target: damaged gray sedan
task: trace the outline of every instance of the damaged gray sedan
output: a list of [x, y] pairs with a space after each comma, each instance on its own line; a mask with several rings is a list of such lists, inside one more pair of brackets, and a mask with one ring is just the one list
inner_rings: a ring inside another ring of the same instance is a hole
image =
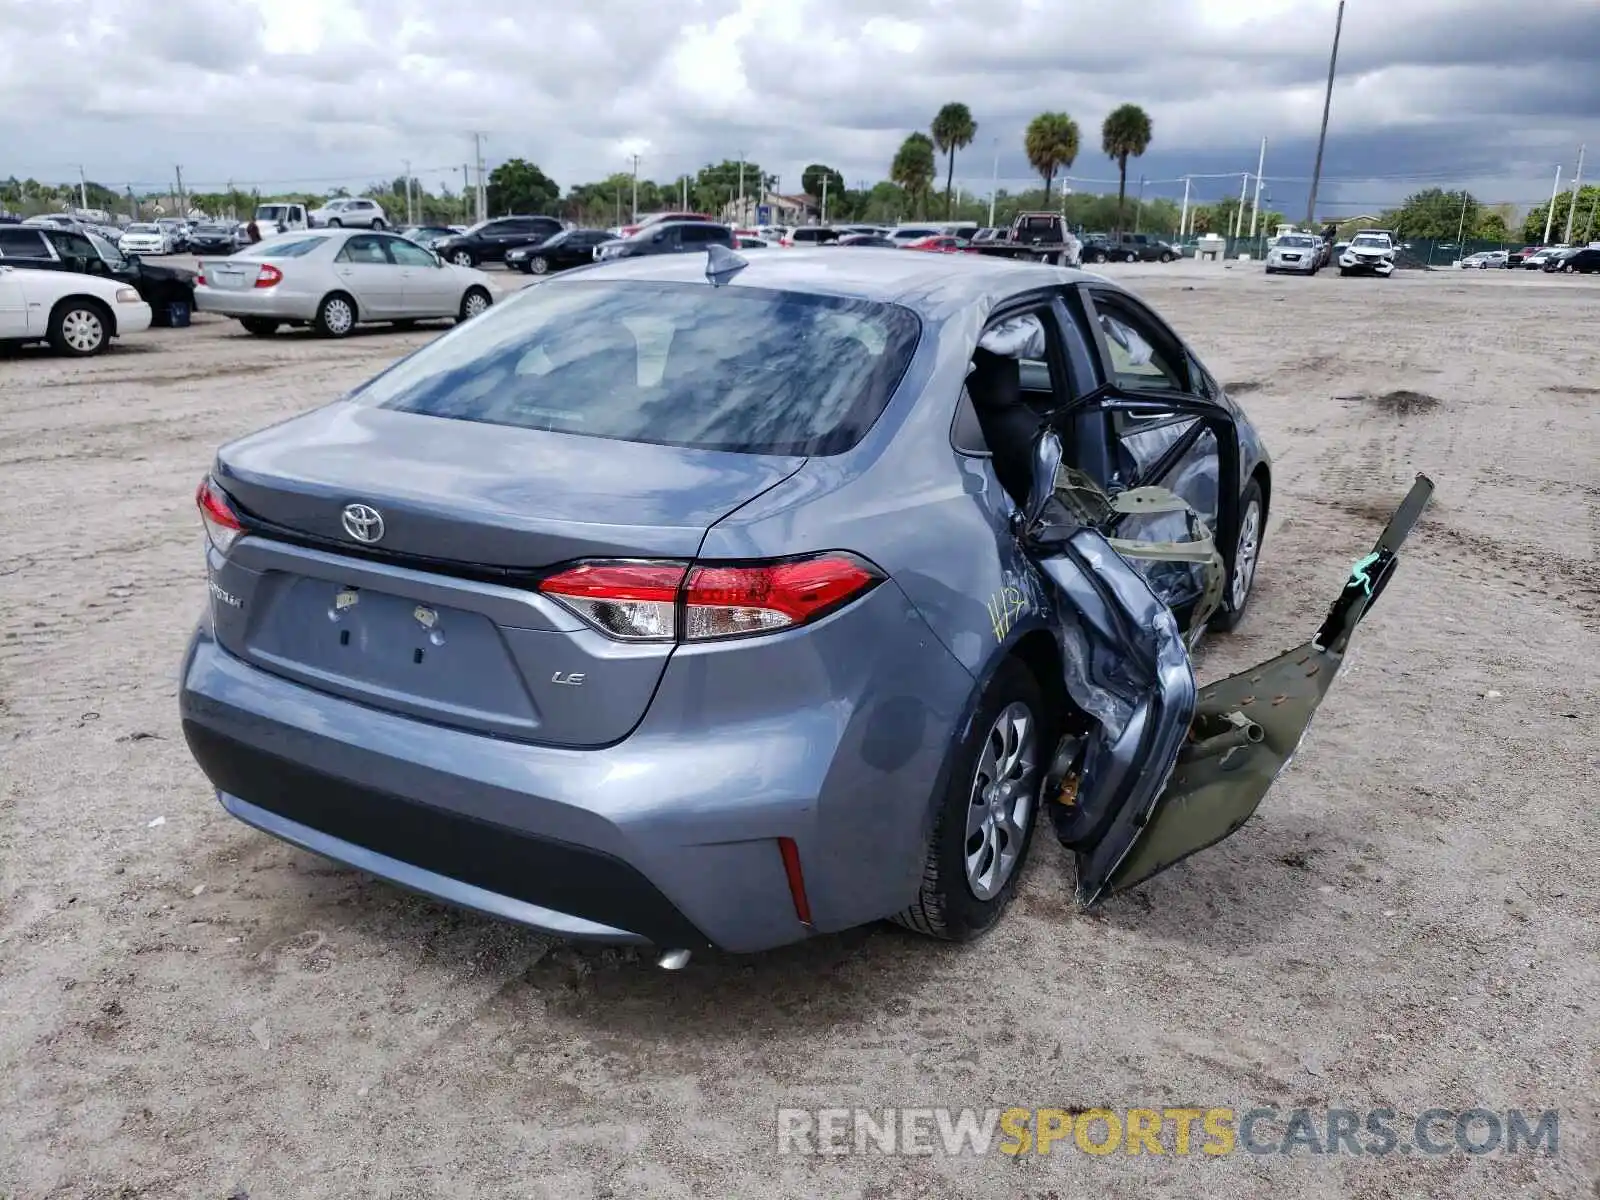
[[1206, 630], [1230, 630], [1247, 612], [1274, 490], [1271, 464], [1253, 428], [1192, 351], [1151, 309], [1113, 282], [1075, 271], [975, 257], [802, 250], [748, 261], [717, 246], [705, 256], [659, 256], [577, 269], [492, 308], [332, 404], [223, 446], [198, 491], [210, 597], [183, 664], [180, 703], [187, 742], [230, 814], [272, 835], [429, 895], [568, 938], [654, 946], [670, 967], [701, 946], [751, 952], [887, 917], [941, 938], [968, 939], [992, 927], [1009, 904], [1041, 813], [1075, 855], [1083, 903], [1134, 885], [1240, 827], [1288, 761], [1432, 486], [1420, 481], [1308, 642], [1239, 676], [1198, 687], [1189, 654]]

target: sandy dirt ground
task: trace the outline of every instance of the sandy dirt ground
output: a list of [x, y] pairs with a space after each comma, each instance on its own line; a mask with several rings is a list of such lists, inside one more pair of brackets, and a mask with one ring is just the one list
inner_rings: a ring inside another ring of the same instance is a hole
[[[1071, 860], [1042, 832], [1012, 913], [987, 940], [955, 948], [878, 926], [749, 959], [702, 956], [674, 975], [623, 951], [586, 952], [436, 905], [289, 848], [224, 816], [186, 752], [176, 718], [175, 671], [203, 593], [194, 487], [220, 442], [328, 400], [434, 334], [376, 331], [334, 344], [297, 334], [261, 341], [218, 319], [140, 335], [85, 363], [24, 350], [0, 365], [0, 1197], [927, 1197], [1593, 1197], [1600, 1172], [1600, 807], [1595, 806], [1600, 695], [1600, 286], [1507, 273], [1408, 273], [1390, 280], [1263, 278], [1256, 267], [1109, 267], [1159, 306], [1250, 410], [1276, 455], [1276, 491], [1254, 607], [1242, 630], [1202, 649], [1201, 678], [1224, 675], [1306, 636], [1417, 470], [1434, 476], [1439, 494], [1296, 761], [1241, 834], [1088, 915], [1073, 908]], [[1049, 1156], [810, 1158], [776, 1153], [777, 1106], [1165, 1106], [1558, 1109], [1562, 1122], [1556, 1155], [1089, 1155], [1065, 1145]]]

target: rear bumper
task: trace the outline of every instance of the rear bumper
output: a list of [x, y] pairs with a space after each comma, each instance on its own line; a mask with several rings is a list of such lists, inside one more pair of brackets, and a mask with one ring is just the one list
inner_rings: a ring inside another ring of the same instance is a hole
[[[571, 939], [750, 952], [877, 920], [907, 907], [917, 895], [935, 793], [952, 739], [973, 690], [972, 677], [928, 635], [898, 589], [888, 584], [862, 602], [864, 624], [831, 619], [798, 634], [818, 641], [802, 653], [781, 634], [770, 649], [739, 649], [739, 662], [716, 663], [716, 654], [676, 654], [641, 725], [623, 742], [587, 751], [540, 746], [438, 726], [324, 694], [256, 668], [221, 649], [204, 621], [184, 661], [179, 704], [190, 749], [232, 815], [284, 840], [442, 900]], [[813, 924], [800, 922], [777, 839], [792, 838], [799, 849]]]
[[203, 312], [232, 317], [254, 317], [283, 320], [314, 320], [318, 297], [308, 294], [302, 295], [277, 288], [255, 288], [231, 289], [215, 288], [208, 285], [195, 285], [195, 308]]

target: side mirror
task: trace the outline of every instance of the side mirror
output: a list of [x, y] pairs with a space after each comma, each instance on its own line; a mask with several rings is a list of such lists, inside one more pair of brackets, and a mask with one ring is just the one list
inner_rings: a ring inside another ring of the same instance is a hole
[[1063, 458], [1063, 448], [1059, 436], [1046, 426], [1037, 436], [1034, 442], [1029, 496], [1023, 511], [1023, 529], [1031, 528], [1041, 517], [1047, 503], [1054, 493]]

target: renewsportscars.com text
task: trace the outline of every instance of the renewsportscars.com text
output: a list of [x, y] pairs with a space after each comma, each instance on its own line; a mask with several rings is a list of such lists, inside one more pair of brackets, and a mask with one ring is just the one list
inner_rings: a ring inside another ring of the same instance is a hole
[[1557, 1111], [1430, 1108], [1409, 1116], [1392, 1109], [1317, 1109], [1262, 1106], [1243, 1109], [1230, 1107], [1096, 1108], [782, 1108], [777, 1111], [777, 1150], [783, 1154], [846, 1156], [850, 1155], [963, 1156], [1080, 1153], [1090, 1155], [1355, 1155], [1360, 1156], [1415, 1155], [1557, 1154], [1560, 1118]]

